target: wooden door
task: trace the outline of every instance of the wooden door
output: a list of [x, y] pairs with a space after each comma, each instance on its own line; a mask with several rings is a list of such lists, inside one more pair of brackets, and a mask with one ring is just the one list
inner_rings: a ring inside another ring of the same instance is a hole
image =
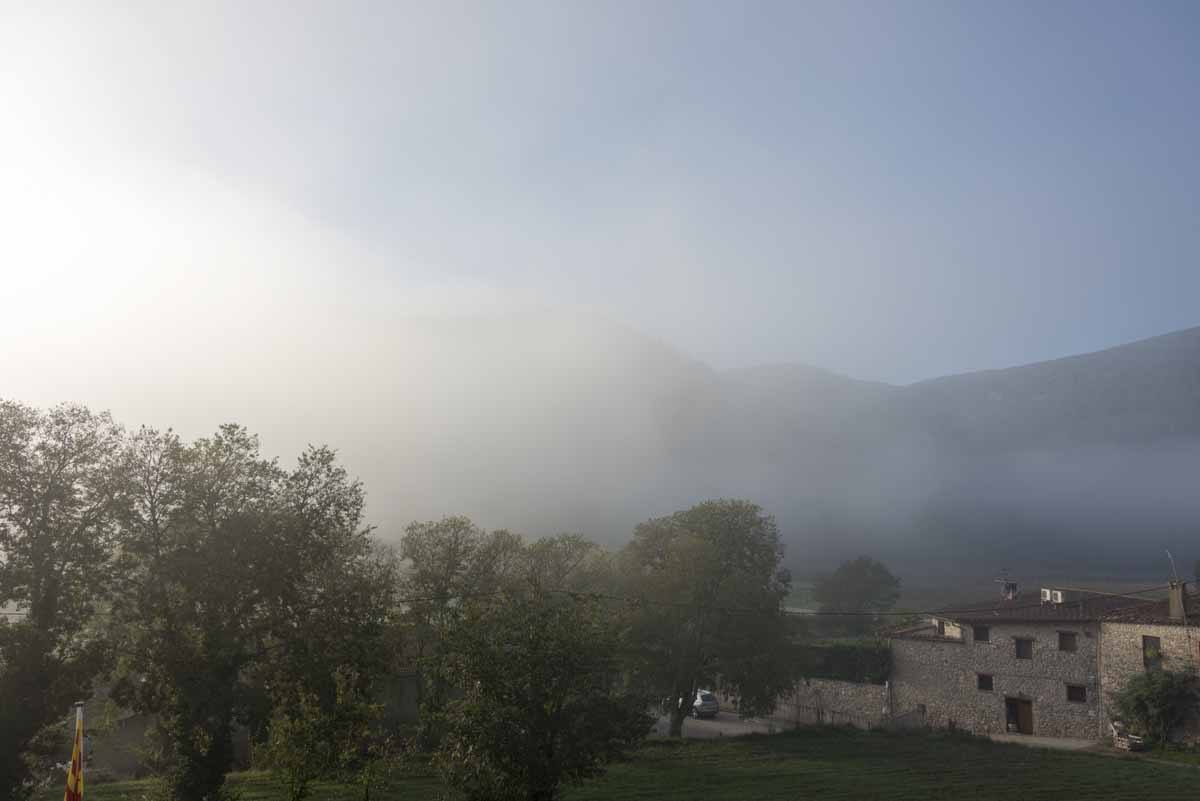
[[1032, 701], [1016, 698], [1005, 698], [1007, 731], [1025, 734], [1033, 734], [1033, 720]]
[[1033, 718], [1032, 701], [1022, 700], [1017, 702], [1018, 724], [1019, 733], [1033, 735]]

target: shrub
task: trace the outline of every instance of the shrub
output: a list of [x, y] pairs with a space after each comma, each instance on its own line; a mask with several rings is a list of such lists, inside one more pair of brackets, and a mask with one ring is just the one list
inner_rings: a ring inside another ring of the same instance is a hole
[[1200, 682], [1194, 669], [1190, 668], [1180, 671], [1154, 670], [1133, 676], [1123, 688], [1112, 695], [1112, 703], [1116, 712], [1135, 733], [1143, 735], [1152, 742], [1165, 743], [1171, 731], [1180, 725], [1200, 709]]
[[800, 675], [809, 678], [822, 678], [861, 683], [882, 684], [889, 679], [892, 668], [892, 656], [890, 645], [883, 641], [857, 641], [853, 642], [835, 642], [804, 644], [798, 648], [798, 668]]

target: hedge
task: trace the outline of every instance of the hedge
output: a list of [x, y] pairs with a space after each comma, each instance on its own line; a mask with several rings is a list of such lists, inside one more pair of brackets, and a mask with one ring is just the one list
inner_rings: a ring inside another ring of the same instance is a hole
[[841, 680], [859, 683], [882, 684], [889, 679], [892, 668], [892, 653], [887, 641], [844, 641], [809, 643], [798, 646], [799, 672], [803, 677]]

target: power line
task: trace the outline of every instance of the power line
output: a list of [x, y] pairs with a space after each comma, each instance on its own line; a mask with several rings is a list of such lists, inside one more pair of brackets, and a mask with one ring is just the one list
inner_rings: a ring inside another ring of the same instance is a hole
[[1098, 590], [1072, 587], [1058, 587], [1057, 589], [1073, 592], [1077, 592], [1086, 593], [1099, 596], [1123, 598], [1131, 598], [1137, 600], [1145, 600], [1136, 597], [1136, 596], [1169, 588], [1171, 584], [1137, 590], [1130, 590], [1126, 592], [1120, 593], [1107, 592]]
[[[1005, 612], [1041, 608], [1045, 605], [1039, 602], [1020, 605], [1000, 607], [994, 609], [987, 607], [974, 607], [957, 609], [943, 608], [935, 610], [878, 611], [794, 610], [783, 609], [782, 613], [788, 616], [799, 617], [837, 616], [910, 617], [925, 615], [948, 617], [959, 615], [1001, 611]], [[547, 593], [616, 601], [651, 606], [692, 609], [739, 614], [759, 614], [765, 611], [776, 611], [771, 608], [739, 607], [700, 604], [692, 602], [658, 600], [639, 596], [620, 595], [582, 590], [554, 589], [542, 590]], [[494, 591], [474, 593], [458, 593], [446, 595], [396, 599], [401, 604], [455, 600], [495, 596], [513, 592], [512, 588]], [[1077, 590], [1097, 595], [1124, 597], [1167, 589], [1170, 585], [1163, 585], [1119, 594], [1088, 590]]]
[[[546, 593], [615, 601], [640, 605], [689, 609], [736, 614], [759, 614], [770, 611], [780, 611], [783, 615], [793, 617], [907, 617], [930, 616], [951, 617], [959, 615], [993, 612], [1006, 612], [1042, 608], [1044, 603], [1036, 603], [992, 608], [986, 607], [974, 607], [958, 609], [945, 608], [933, 610], [877, 611], [799, 610], [712, 605], [651, 599], [643, 596], [629, 596], [578, 590], [550, 589]], [[498, 596], [511, 593], [513, 589], [503, 589], [494, 591], [399, 598], [395, 602], [402, 604], [441, 602]], [[1169, 584], [1121, 593], [1110, 593], [1093, 590], [1074, 590], [1099, 596], [1132, 598], [1136, 595], [1168, 589]], [[28, 616], [28, 612], [12, 611], [0, 611], [0, 615], [18, 617]], [[1070, 602], [1061, 605], [1067, 606]]]
[[[1041, 608], [1045, 605], [1040, 602], [999, 608], [977, 607], [958, 609], [945, 608], [936, 610], [884, 611], [786, 610], [781, 610], [784, 615], [798, 617], [840, 616], [845, 617], [915, 617], [924, 615], [947, 617], [958, 615], [984, 613], [992, 611], [1005, 612]], [[581, 591], [554, 589], [546, 592], [583, 597], [590, 597], [645, 605], [692, 609], [730, 613], [757, 614], [767, 611], [776, 611], [769, 608], [734, 607], [654, 600], [645, 598]], [[1143, 593], [1165, 589], [1169, 584], [1132, 592]], [[1111, 595], [1107, 593], [1095, 593], [1106, 595]]]

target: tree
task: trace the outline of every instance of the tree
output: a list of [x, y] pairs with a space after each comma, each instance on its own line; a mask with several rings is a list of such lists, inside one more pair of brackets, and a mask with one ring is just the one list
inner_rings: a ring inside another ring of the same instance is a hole
[[627, 593], [638, 599], [626, 642], [633, 670], [641, 683], [666, 700], [671, 736], [681, 736], [684, 717], [690, 712], [695, 692], [702, 687], [716, 687], [731, 696], [742, 715], [770, 712], [781, 692], [790, 687], [793, 622], [784, 614], [783, 601], [789, 592], [790, 574], [781, 565], [783, 550], [775, 520], [754, 504], [743, 500], [717, 500], [641, 524], [620, 556]]
[[542, 538], [526, 546], [517, 564], [524, 566], [515, 568], [516, 573], [524, 572], [527, 580], [534, 580], [542, 587], [550, 591], [568, 591], [612, 594], [617, 588], [613, 561], [609, 553], [598, 545], [577, 534], [561, 534], [553, 537]]
[[465, 601], [497, 592], [505, 582], [521, 571], [526, 556], [521, 538], [504, 530], [488, 533], [478, 527], [468, 517], [454, 516], [435, 521], [415, 522], [407, 527], [400, 545], [400, 556], [407, 563], [399, 583], [399, 594], [404, 608], [403, 619], [413, 659], [421, 670], [420, 696], [421, 726], [418, 743], [422, 749], [431, 750], [437, 743], [450, 683], [446, 674], [447, 634], [462, 616]]
[[279, 779], [284, 788], [288, 801], [302, 801], [307, 795], [311, 783], [332, 769], [337, 753], [333, 720], [323, 712], [319, 699], [312, 693], [298, 691], [293, 695], [287, 696], [274, 708], [266, 743], [255, 752], [255, 763], [264, 765]]
[[21, 798], [29, 791], [30, 763], [42, 745], [54, 745], [40, 735], [45, 727], [66, 715], [72, 702], [90, 695], [90, 682], [104, 665], [106, 648], [92, 619], [104, 597], [115, 532], [114, 511], [121, 498], [117, 466], [123, 432], [106, 413], [96, 414], [78, 405], [61, 405], [44, 412], [16, 403], [0, 401], [0, 608], [15, 606], [21, 614], [0, 616], [0, 799]]
[[142, 429], [125, 452], [129, 499], [121, 535], [123, 584], [115, 613], [120, 623], [122, 660], [116, 694], [123, 703], [159, 717], [171, 768], [164, 780], [172, 796], [181, 801], [210, 801], [223, 795], [224, 776], [233, 764], [233, 724], [250, 720], [263, 675], [287, 677], [306, 691], [332, 693], [328, 668], [323, 682], [314, 680], [320, 653], [328, 652], [356, 667], [370, 664], [371, 633], [380, 630], [388, 603], [371, 580], [369, 529], [362, 525], [364, 494], [360, 483], [350, 480], [328, 448], [308, 448], [290, 473], [260, 456], [258, 439], [239, 426], [225, 425], [215, 435], [184, 446], [173, 433]]
[[498, 597], [471, 601], [452, 630], [448, 674], [464, 694], [447, 705], [445, 734], [435, 758], [445, 779], [471, 801], [555, 801], [564, 783], [575, 783], [600, 774], [606, 763], [626, 753], [646, 735], [651, 723], [646, 698], [630, 691], [622, 681], [618, 653], [618, 630], [599, 600], [589, 596], [547, 592], [534, 580], [524, 589], [509, 589]]
[[367, 798], [373, 786], [378, 786], [376, 765], [379, 749], [386, 741], [375, 725], [381, 715], [380, 705], [373, 702], [352, 670], [339, 668], [332, 671], [337, 694], [331, 702], [301, 685], [291, 685], [277, 693], [278, 702], [274, 707], [265, 744], [256, 754], [261, 756], [264, 764], [281, 780], [289, 801], [301, 801], [308, 796], [311, 783], [316, 779], [338, 777], [348, 774], [362, 787]]
[[1135, 733], [1142, 734], [1153, 742], [1165, 743], [1172, 731], [1200, 710], [1200, 682], [1193, 667], [1180, 671], [1152, 670], [1132, 676], [1120, 690], [1112, 694], [1113, 707], [1119, 717], [1129, 725]]
[[861, 556], [840, 565], [836, 571], [818, 581], [814, 589], [814, 596], [820, 606], [821, 611], [827, 613], [850, 613], [837, 619], [842, 629], [857, 632], [868, 631], [872, 626], [876, 615], [889, 610], [894, 606], [899, 596], [900, 580], [891, 573], [883, 563], [866, 556]]

